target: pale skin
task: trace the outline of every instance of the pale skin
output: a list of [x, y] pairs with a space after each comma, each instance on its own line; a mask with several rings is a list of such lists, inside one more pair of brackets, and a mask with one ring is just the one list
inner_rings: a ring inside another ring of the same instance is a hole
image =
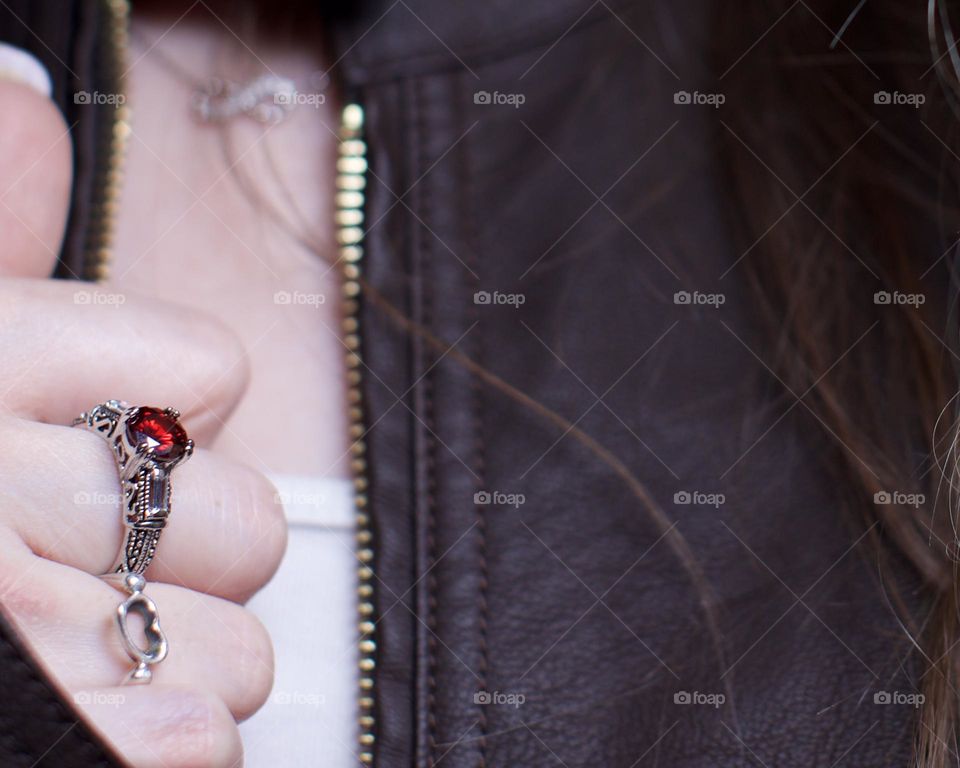
[[[0, 80], [0, 164], [4, 194], [0, 213], [0, 456], [0, 607], [40, 663], [86, 719], [132, 766], [240, 766], [242, 750], [236, 722], [253, 714], [270, 695], [274, 655], [267, 631], [242, 604], [271, 578], [282, 557], [287, 537], [283, 515], [266, 472], [344, 476], [346, 448], [336, 272], [256, 215], [224, 174], [218, 135], [186, 119], [190, 92], [145, 55], [129, 72], [128, 93], [135, 111], [123, 203], [120, 209], [111, 283], [99, 287], [48, 279], [61, 245], [71, 186], [71, 145], [67, 127], [52, 101], [24, 85]], [[174, 475], [173, 513], [148, 576], [147, 593], [157, 602], [171, 650], [149, 686], [117, 686], [131, 666], [111, 618], [122, 595], [98, 578], [115, 559], [121, 540], [117, 472], [107, 445], [98, 437], [64, 425], [92, 405], [114, 397], [138, 404], [177, 407], [198, 450]], [[334, 107], [298, 112], [265, 143], [284, 172], [284, 186], [319, 229], [311, 233], [322, 244], [330, 235], [329, 192], [318, 180], [332, 177]], [[227, 34], [188, 19], [163, 38], [164, 50], [207, 73], [208, 58], [198, 56], [197, 36]], [[319, 65], [308, 55], [259, 52], [266, 64], [294, 77]], [[278, 290], [313, 292], [330, 298], [322, 306], [278, 307], [271, 298]], [[77, 302], [76, 293], [115, 292], [124, 297], [122, 305]], [[250, 124], [236, 133], [239, 153], [259, 142], [263, 128]], [[152, 38], [168, 28], [165, 18], [134, 20]], [[260, 173], [264, 156], [254, 149], [239, 161], [249, 173]], [[267, 184], [262, 191], [279, 206], [290, 203]]]

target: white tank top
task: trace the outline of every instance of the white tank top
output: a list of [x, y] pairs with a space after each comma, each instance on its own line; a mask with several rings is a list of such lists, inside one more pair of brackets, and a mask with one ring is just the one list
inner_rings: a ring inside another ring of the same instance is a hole
[[272, 477], [285, 510], [289, 527], [288, 548], [279, 569], [269, 584], [248, 603], [248, 607], [264, 624], [272, 636], [275, 655], [275, 683], [270, 698], [261, 710], [239, 727], [245, 751], [245, 768], [271, 768], [275, 766], [320, 765], [330, 768], [356, 766], [356, 695], [357, 687], [356, 572], [353, 487], [351, 481], [281, 475]]

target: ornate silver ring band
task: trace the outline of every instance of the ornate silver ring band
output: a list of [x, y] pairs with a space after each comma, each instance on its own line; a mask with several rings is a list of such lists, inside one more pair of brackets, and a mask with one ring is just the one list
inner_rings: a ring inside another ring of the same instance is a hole
[[[151, 666], [163, 661], [168, 651], [167, 640], [161, 628], [158, 609], [153, 600], [143, 593], [147, 584], [142, 574], [154, 557], [170, 511], [170, 476], [172, 469], [192, 455], [194, 445], [179, 422], [179, 412], [173, 409], [129, 405], [123, 401], [111, 400], [94, 407], [74, 420], [73, 425], [100, 434], [110, 445], [118, 469], [123, 501], [123, 542], [115, 562], [103, 578], [128, 596], [117, 607], [116, 618], [125, 651], [135, 665], [123, 682], [130, 683], [149, 683], [152, 678]], [[129, 622], [131, 613], [141, 620], [144, 643], [137, 642]]]

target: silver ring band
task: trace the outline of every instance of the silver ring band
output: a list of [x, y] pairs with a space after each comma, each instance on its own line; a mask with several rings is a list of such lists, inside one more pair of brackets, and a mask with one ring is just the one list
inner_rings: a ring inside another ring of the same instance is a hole
[[[117, 465], [122, 492], [124, 536], [122, 546], [114, 564], [104, 579], [128, 595], [117, 608], [116, 617], [124, 650], [135, 665], [123, 682], [129, 684], [149, 683], [152, 678], [152, 666], [164, 660], [168, 651], [167, 640], [160, 626], [159, 612], [153, 600], [144, 594], [146, 582], [142, 575], [155, 555], [162, 532], [170, 513], [170, 476], [172, 469], [192, 455], [194, 445], [179, 422], [179, 412], [171, 408], [162, 409], [144, 406], [130, 406], [123, 401], [111, 400], [94, 407], [74, 420], [73, 425], [94, 432], [109, 442]], [[135, 641], [129, 619], [131, 613], [140, 619], [145, 645]]]

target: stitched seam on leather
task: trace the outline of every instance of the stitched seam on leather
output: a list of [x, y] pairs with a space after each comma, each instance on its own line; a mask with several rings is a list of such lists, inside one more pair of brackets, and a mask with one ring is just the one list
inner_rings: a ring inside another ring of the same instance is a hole
[[[480, 289], [478, 255], [474, 247], [478, 241], [474, 206], [475, 194], [470, 154], [471, 137], [467, 137], [462, 143], [459, 152], [463, 193], [458, 196], [458, 221], [464, 222], [464, 238], [467, 244], [466, 255], [467, 264], [472, 273], [466, 277], [470, 289], [467, 300]], [[488, 645], [488, 604], [487, 505], [474, 504], [477, 516], [478, 600], [479, 609], [478, 624], [478, 638], [480, 654], [479, 675], [480, 690], [488, 691], [489, 650]], [[485, 462], [486, 450], [483, 427], [484, 401], [485, 390], [482, 382], [476, 374], [471, 374], [471, 396], [473, 452], [473, 462], [477, 478], [475, 492], [486, 488]], [[487, 764], [487, 738], [489, 731], [487, 707], [478, 703], [480, 730], [478, 768], [485, 768]], [[475, 360], [481, 367], [484, 363], [482, 332], [478, 329], [472, 340], [473, 354]], [[471, 327], [480, 320], [479, 306], [470, 300], [468, 318]], [[466, 92], [464, 88], [458, 87], [459, 92]]]
[[[432, 768], [435, 764], [437, 720], [436, 713], [436, 700], [437, 644], [436, 627], [437, 583], [433, 566], [437, 558], [436, 539], [436, 506], [435, 493], [436, 485], [433, 392], [432, 373], [426, 373], [421, 383], [423, 387], [425, 412], [423, 416], [426, 446], [425, 455], [427, 483], [427, 565], [430, 570], [427, 579], [427, 600], [428, 654], [427, 672], [428, 678], [427, 716], [428, 730], [427, 764]], [[423, 275], [429, 274], [428, 266], [432, 251], [429, 238], [424, 238], [419, 244], [421, 253], [420, 274], [422, 290], [421, 320], [425, 328], [432, 330], [433, 283]], [[416, 79], [414, 89], [417, 112], [417, 161], [418, 169], [426, 167], [425, 142], [426, 131], [423, 86], [423, 79]], [[424, 185], [419, 190], [421, 217], [424, 221], [430, 220], [430, 206], [429, 185]], [[423, 361], [428, 366], [429, 354]]]

